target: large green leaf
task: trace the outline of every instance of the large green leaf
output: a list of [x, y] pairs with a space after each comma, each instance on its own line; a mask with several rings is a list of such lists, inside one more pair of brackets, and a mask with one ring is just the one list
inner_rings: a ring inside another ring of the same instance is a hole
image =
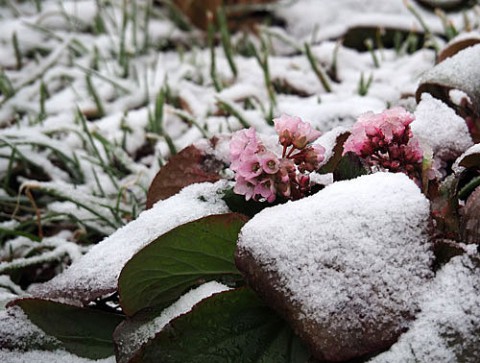
[[234, 251], [239, 231], [246, 221], [246, 217], [239, 214], [231, 213], [227, 214], [209, 216], [180, 226], [166, 233], [137, 253], [125, 266], [120, 274], [118, 286], [121, 304], [125, 313], [130, 316], [147, 307], [160, 306], [166, 307], [177, 299], [188, 290], [207, 281], [215, 280], [230, 282], [241, 280], [241, 276], [234, 263]]
[[37, 299], [23, 299], [15, 302], [15, 304], [21, 307], [31, 321], [40, 328], [47, 334], [56, 338], [61, 341], [67, 350], [82, 357], [93, 359], [100, 359], [108, 357], [114, 354], [114, 348], [112, 335], [115, 327], [123, 321], [124, 317], [120, 315], [87, 308], [83, 308], [52, 301]]
[[175, 319], [151, 340], [139, 350], [130, 362], [154, 363], [216, 363], [231, 362], [274, 363], [290, 362], [306, 363], [309, 358], [309, 353], [301, 341], [296, 336], [286, 322], [260, 300], [253, 291], [247, 288], [242, 288], [214, 295], [202, 301], [193, 308], [191, 312]]

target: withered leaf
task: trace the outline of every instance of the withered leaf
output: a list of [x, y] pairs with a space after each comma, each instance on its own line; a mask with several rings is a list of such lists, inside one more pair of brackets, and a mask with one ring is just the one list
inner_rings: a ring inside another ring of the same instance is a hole
[[211, 156], [206, 154], [193, 145], [191, 145], [181, 151], [177, 154], [171, 157], [166, 165], [162, 167], [153, 180], [148, 190], [147, 197], [146, 208], [149, 209], [159, 200], [163, 200], [177, 193], [183, 188], [191, 184], [205, 182], [215, 182], [220, 180], [219, 172], [223, 167], [223, 163]]

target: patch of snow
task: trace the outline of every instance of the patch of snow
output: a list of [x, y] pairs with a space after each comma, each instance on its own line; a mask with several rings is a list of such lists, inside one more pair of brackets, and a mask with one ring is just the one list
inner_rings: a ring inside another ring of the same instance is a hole
[[477, 252], [476, 256], [463, 255], [455, 257], [438, 272], [430, 287], [421, 298], [420, 312], [408, 331], [386, 352], [368, 361], [372, 363], [434, 362], [439, 363], [461, 362], [470, 363], [477, 363], [480, 357], [480, 290], [479, 257]]
[[454, 160], [473, 144], [468, 128], [464, 120], [455, 113], [455, 111], [439, 100], [434, 98], [429, 94], [424, 93], [418, 106], [414, 114], [415, 118], [411, 125], [412, 133], [428, 143], [436, 156], [443, 160]]
[[480, 104], [480, 95], [478, 91], [478, 86], [480, 83], [480, 67], [478, 67], [478, 60], [480, 57], [480, 44], [478, 44], [464, 49], [456, 54], [452, 57], [446, 59], [424, 74], [419, 83], [428, 83], [439, 84], [446, 87], [461, 90], [469, 96], [474, 106], [478, 108]]

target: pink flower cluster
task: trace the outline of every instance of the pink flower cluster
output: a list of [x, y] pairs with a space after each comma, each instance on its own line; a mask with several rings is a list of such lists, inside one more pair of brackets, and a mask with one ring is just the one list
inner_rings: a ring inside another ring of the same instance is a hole
[[409, 125], [415, 119], [413, 115], [401, 107], [396, 107], [377, 114], [371, 112], [361, 115], [353, 127], [352, 133], [344, 144], [344, 153], [353, 152], [362, 158], [373, 168], [395, 172], [402, 172], [408, 175], [415, 180], [419, 180], [423, 158], [423, 151], [417, 139], [413, 135]]
[[298, 199], [308, 194], [310, 190], [310, 180], [309, 173], [317, 170], [324, 157], [325, 149], [319, 145], [309, 144], [320, 136], [320, 132], [313, 129], [309, 123], [304, 122], [298, 117], [283, 115], [281, 117], [274, 119], [275, 129], [279, 136], [279, 143], [282, 148], [267, 148], [257, 135], [253, 128], [236, 132], [232, 137], [230, 147], [231, 168], [235, 173], [235, 181], [234, 192], [245, 196], [246, 200], [266, 201], [273, 202], [278, 196], [288, 199]]

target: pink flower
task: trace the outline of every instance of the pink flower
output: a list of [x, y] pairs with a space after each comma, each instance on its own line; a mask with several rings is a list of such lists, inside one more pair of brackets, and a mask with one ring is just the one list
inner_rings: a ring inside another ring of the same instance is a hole
[[401, 141], [401, 139], [407, 137], [407, 141], [412, 135], [409, 127], [410, 123], [414, 120], [414, 116], [404, 109], [400, 107], [396, 107], [391, 109], [386, 110], [381, 113], [377, 114], [370, 112], [361, 115], [353, 127], [351, 135], [347, 140], [344, 146], [344, 152], [353, 152], [359, 155], [371, 154], [372, 149], [386, 147], [384, 146], [393, 141]]
[[240, 175], [236, 175], [236, 182], [234, 187], [233, 190], [236, 194], [243, 195], [244, 195], [247, 201], [253, 198], [255, 194], [255, 185], [251, 180], [247, 180], [241, 176]]
[[303, 122], [298, 125], [296, 134], [293, 141], [293, 145], [298, 149], [302, 149], [309, 143], [315, 140], [322, 135], [320, 132], [312, 128], [311, 124]]
[[258, 155], [259, 157], [260, 163], [262, 168], [265, 173], [270, 174], [274, 174], [278, 172], [279, 168], [280, 162], [278, 158], [274, 153], [269, 151], [266, 151]]
[[241, 130], [233, 134], [230, 143], [230, 160], [234, 166], [238, 162], [241, 155], [248, 154], [253, 154], [257, 152], [259, 145], [257, 138], [255, 129], [251, 128], [245, 130]]
[[254, 194], [259, 196], [265, 199], [269, 203], [273, 202], [276, 198], [276, 189], [273, 180], [268, 177], [263, 179], [256, 185], [254, 190]]
[[287, 147], [292, 145], [298, 126], [303, 121], [299, 117], [286, 115], [287, 114], [283, 114], [278, 118], [273, 119], [274, 123], [274, 127], [276, 131], [279, 136], [279, 141], [282, 146]]
[[245, 153], [245, 154], [241, 156], [238, 160], [239, 160], [239, 165], [235, 169], [239, 175], [248, 180], [254, 179], [260, 175], [263, 171], [258, 154]]
[[302, 172], [309, 171], [307, 172], [312, 172], [318, 169], [320, 165], [320, 163], [324, 160], [324, 156], [325, 150], [321, 145], [316, 144], [314, 145], [310, 145], [300, 152], [292, 156], [294, 160], [297, 165], [298, 165], [298, 169]]
[[414, 119], [413, 115], [400, 107], [396, 107], [377, 114], [370, 112], [360, 116], [356, 123], [352, 128], [352, 132], [344, 145], [344, 154], [348, 152], [353, 152], [365, 160], [367, 164], [375, 169], [386, 170], [405, 173], [415, 180], [419, 180], [422, 170], [421, 166], [423, 159], [423, 151], [417, 139], [413, 135], [409, 125]]
[[310, 124], [301, 120], [299, 117], [283, 114], [278, 118], [274, 118], [274, 126], [279, 136], [279, 142], [285, 148], [294, 145], [295, 148], [302, 149], [309, 143], [317, 139], [321, 134], [320, 132], [312, 128]]
[[230, 167], [235, 173], [235, 181], [234, 192], [245, 196], [246, 201], [251, 200], [273, 202], [279, 196], [285, 199], [298, 199], [310, 194], [310, 177], [306, 174], [317, 170], [324, 159], [325, 149], [319, 145], [310, 145], [310, 143], [320, 136], [320, 132], [313, 129], [310, 124], [303, 122], [301, 118], [283, 115], [275, 120], [275, 128], [279, 135], [279, 143], [283, 146], [282, 155], [278, 155], [278, 146], [272, 146], [272, 150], [267, 148], [257, 136], [254, 129], [243, 130], [236, 133], [232, 136], [230, 146], [230, 157], [231, 163]]

